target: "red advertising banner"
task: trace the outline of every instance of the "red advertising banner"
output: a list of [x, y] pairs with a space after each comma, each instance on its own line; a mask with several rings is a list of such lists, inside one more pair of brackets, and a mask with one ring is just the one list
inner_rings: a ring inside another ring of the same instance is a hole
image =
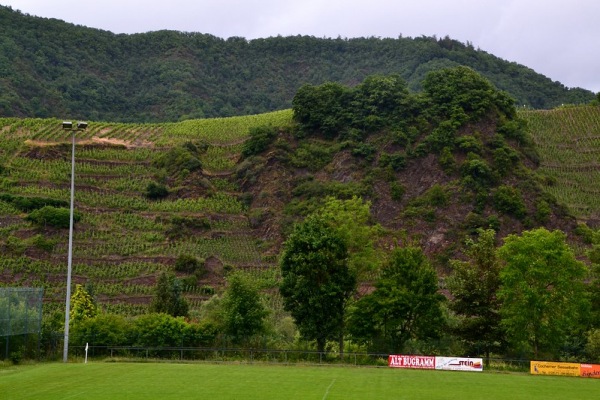
[[435, 356], [402, 355], [389, 355], [388, 360], [388, 366], [395, 368], [402, 368], [425, 369], [435, 369]]
[[451, 357], [436, 357], [435, 369], [440, 370], [465, 371], [474, 371], [479, 372], [483, 371], [483, 360], [480, 358], [473, 358]]
[[581, 364], [580, 367], [580, 373], [582, 377], [596, 378], [600, 378], [600, 365], [592, 364]]

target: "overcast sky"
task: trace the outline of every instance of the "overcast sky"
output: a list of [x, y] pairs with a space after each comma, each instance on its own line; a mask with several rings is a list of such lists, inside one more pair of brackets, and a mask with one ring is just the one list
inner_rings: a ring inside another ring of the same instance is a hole
[[166, 29], [190, 32], [208, 33], [223, 38], [239, 36], [249, 39], [302, 34], [327, 38], [388, 37], [449, 36], [464, 43], [471, 42], [474, 46], [504, 59], [525, 65], [568, 87], [581, 87], [600, 93], [600, 0], [315, 0], [103, 0], [95, 1], [73, 0], [0, 0], [1, 4], [31, 15], [60, 19], [68, 22], [118, 33], [138, 33]]

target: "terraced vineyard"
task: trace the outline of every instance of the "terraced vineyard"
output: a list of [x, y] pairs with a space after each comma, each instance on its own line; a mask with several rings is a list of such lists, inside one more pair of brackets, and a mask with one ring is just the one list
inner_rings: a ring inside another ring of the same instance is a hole
[[539, 171], [546, 177], [544, 184], [545, 188], [561, 202], [569, 207], [574, 214], [581, 220], [600, 223], [600, 107], [584, 106], [580, 107], [565, 107], [552, 110], [524, 111], [520, 115], [527, 120], [541, 160]]
[[[246, 207], [232, 174], [250, 127], [264, 125], [284, 125], [290, 121], [292, 111], [281, 111], [263, 115], [162, 124], [118, 124], [90, 122], [87, 130], [77, 133], [75, 207], [81, 218], [74, 226], [73, 283], [91, 282], [103, 308], [109, 311], [133, 314], [144, 312], [150, 300], [157, 274], [172, 267], [178, 256], [183, 255], [205, 259], [207, 273], [196, 282], [181, 274], [187, 297], [193, 307], [216, 290], [228, 268], [244, 268], [257, 274], [267, 282], [275, 283], [273, 260], [262, 255], [266, 244], [255, 238], [246, 215]], [[61, 121], [54, 119], [0, 119], [0, 194], [68, 201], [70, 194], [70, 134], [62, 130]], [[0, 200], [0, 281], [5, 285], [44, 286], [47, 307], [60, 307], [64, 299], [66, 276], [68, 229], [37, 226], [26, 220], [27, 214], [8, 201]], [[153, 161], [186, 142], [201, 144], [204, 150], [199, 154], [202, 170], [167, 172]], [[144, 195], [148, 185], [157, 181], [167, 182], [171, 195], [161, 200], [151, 200]]]
[[[201, 120], [159, 124], [118, 124], [90, 122], [87, 130], [77, 134], [75, 203], [80, 219], [74, 227], [73, 283], [91, 282], [102, 307], [109, 312], [136, 314], [146, 312], [157, 276], [163, 271], [172, 269], [179, 256], [190, 256], [205, 259], [206, 273], [200, 277], [184, 272], [178, 273], [184, 283], [186, 295], [193, 309], [220, 287], [227, 270], [242, 268], [258, 276], [266, 287], [274, 286], [278, 278], [273, 244], [252, 226], [248, 205], [248, 198], [234, 172], [240, 165], [240, 154], [251, 127], [264, 125], [285, 126], [291, 122], [291, 110], [255, 116]], [[0, 197], [0, 281], [2, 285], [45, 287], [46, 308], [60, 308], [64, 303], [67, 257], [68, 229], [37, 225], [26, 219], [29, 212], [18, 207], [10, 198], [35, 198], [61, 202], [67, 208], [70, 191], [70, 134], [61, 130], [61, 121], [56, 119], [0, 119]], [[521, 111], [520, 115], [527, 120], [541, 159], [539, 171], [544, 178], [544, 186], [582, 220], [600, 222], [600, 107], [574, 107], [545, 111]], [[167, 163], [158, 162], [174, 150], [182, 150], [168, 160], [178, 163], [186, 147], [196, 149], [201, 168], [197, 170], [174, 169]], [[164, 182], [171, 194], [159, 200], [149, 198], [147, 192], [149, 184]], [[259, 194], [254, 197], [260, 208], [269, 208], [276, 197], [262, 200]], [[269, 176], [272, 181], [279, 180], [280, 172], [275, 165]]]

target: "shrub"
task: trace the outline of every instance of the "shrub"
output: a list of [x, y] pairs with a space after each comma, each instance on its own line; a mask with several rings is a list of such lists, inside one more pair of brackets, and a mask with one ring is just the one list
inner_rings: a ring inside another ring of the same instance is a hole
[[270, 215], [271, 217], [272, 211], [268, 208], [254, 208], [248, 213], [248, 217], [249, 223], [251, 228], [255, 229], [261, 226], [263, 222], [265, 222]]
[[238, 195], [237, 198], [240, 203], [247, 208], [249, 208], [253, 202], [254, 198], [253, 194], [249, 192], [245, 192]]
[[455, 140], [455, 135], [459, 125], [452, 121], [443, 121], [432, 131], [430, 135], [426, 137], [425, 141], [431, 151], [437, 152], [441, 151], [445, 147], [453, 147]]
[[480, 187], [490, 187], [495, 181], [495, 174], [488, 164], [482, 159], [473, 153], [469, 153], [468, 157], [461, 167], [461, 172], [463, 176], [463, 183], [473, 189]]
[[575, 229], [574, 231], [577, 235], [581, 237], [584, 242], [588, 244], [592, 244], [594, 240], [595, 231], [588, 226], [587, 224], [583, 223], [579, 223]]
[[520, 144], [528, 145], [532, 143], [532, 139], [527, 135], [526, 130], [526, 121], [519, 119], [515, 119], [506, 122], [498, 127], [498, 133], [504, 137], [516, 140]]
[[245, 157], [261, 153], [267, 149], [270, 144], [274, 141], [278, 134], [277, 128], [270, 126], [259, 126], [250, 128], [249, 133], [249, 139], [244, 143], [242, 151], [242, 155]]
[[51, 253], [55, 246], [57, 241], [52, 239], [48, 239], [43, 236], [44, 235], [39, 234], [35, 235], [32, 239], [32, 244], [37, 247], [43, 250]]
[[[25, 218], [28, 220], [40, 226], [52, 226], [58, 228], [68, 228], [70, 223], [70, 210], [65, 208], [59, 208], [51, 206], [46, 206], [33, 211]], [[74, 211], [73, 222], [78, 222], [81, 218], [80, 212]]]
[[449, 200], [449, 194], [446, 188], [438, 184], [433, 185], [433, 186], [420, 196], [412, 200], [410, 203], [411, 206], [419, 207], [423, 206], [442, 207], [447, 205]]
[[512, 215], [519, 219], [523, 219], [526, 215], [527, 210], [520, 191], [516, 188], [504, 185], [502, 185], [495, 190], [492, 195], [494, 207], [497, 211], [507, 214]]
[[9, 235], [6, 240], [5, 245], [6, 250], [10, 253], [17, 255], [22, 255], [25, 251], [27, 249], [27, 245], [26, 241], [18, 237], [11, 235]]
[[508, 147], [502, 147], [495, 149], [492, 153], [496, 169], [501, 176], [505, 176], [508, 172], [514, 168], [519, 159], [518, 155], [515, 151]]
[[92, 318], [80, 320], [72, 325], [72, 330], [73, 344], [82, 346], [86, 343], [95, 346], [104, 346], [127, 345], [127, 339], [128, 323], [123, 316], [114, 314], [100, 314]]
[[145, 194], [145, 196], [149, 199], [155, 200], [164, 198], [168, 196], [169, 192], [166, 186], [162, 184], [153, 182], [150, 182], [147, 186]]
[[146, 347], [164, 347], [181, 346], [186, 335], [186, 332], [189, 328], [188, 324], [184, 321], [183, 317], [174, 317], [170, 315], [161, 313], [152, 313], [140, 316], [134, 321], [134, 326], [132, 331], [134, 344], [132, 345]]
[[600, 363], [600, 329], [593, 329], [588, 332], [586, 336], [587, 338], [587, 342], [585, 346], [585, 350], [586, 354], [591, 361], [596, 363]]
[[397, 144], [403, 147], [407, 147], [416, 140], [419, 135], [419, 130], [415, 127], [410, 127], [405, 130], [401, 130], [394, 132], [392, 136], [393, 140], [393, 143]]
[[418, 205], [410, 205], [404, 210], [402, 214], [403, 218], [412, 219], [420, 219], [427, 222], [436, 222], [436, 211], [433, 207]]
[[543, 224], [549, 221], [550, 219], [551, 213], [551, 209], [548, 203], [544, 200], [539, 200], [536, 204], [536, 209], [534, 217], [537, 222], [541, 224]]
[[465, 153], [472, 152], [477, 154], [481, 154], [483, 149], [483, 145], [480, 139], [470, 135], [467, 135], [456, 138], [455, 142], [459, 149], [465, 152]]
[[191, 255], [180, 255], [176, 260], [174, 269], [179, 272], [188, 273], [194, 273], [201, 272], [200, 276], [204, 273], [205, 265], [205, 259], [199, 259]]
[[441, 166], [446, 173], [451, 173], [455, 170], [456, 166], [456, 162], [454, 156], [450, 147], [444, 147], [441, 152], [439, 158], [439, 162]]
[[363, 158], [368, 161], [372, 161], [374, 158], [376, 151], [376, 147], [369, 143], [359, 143], [352, 149], [351, 154], [356, 157], [360, 157]]
[[446, 189], [442, 185], [435, 184], [425, 193], [424, 198], [429, 205], [436, 207], [442, 207], [447, 205], [449, 200], [449, 195]]
[[304, 142], [299, 146], [291, 157], [290, 160], [291, 165], [297, 168], [306, 168], [312, 171], [318, 171], [320, 170], [332, 161], [334, 154], [338, 151], [337, 146], [331, 146], [324, 143], [308, 143]]
[[391, 167], [394, 171], [398, 172], [406, 167], [406, 157], [404, 154], [398, 153], [391, 154], [387, 153], [382, 153], [378, 164], [382, 167]]
[[195, 275], [192, 275], [181, 278], [182, 290], [185, 291], [194, 291], [198, 284], [198, 277]]
[[199, 155], [199, 149], [192, 143], [185, 143], [179, 147], [175, 147], [157, 157], [154, 161], [154, 165], [159, 168], [166, 168], [171, 174], [188, 173], [201, 169], [202, 165], [198, 157]]
[[202, 229], [210, 229], [211, 225], [210, 221], [206, 218], [199, 218], [180, 216], [174, 216], [169, 220], [175, 229], [185, 229], [189, 228]]
[[402, 198], [406, 190], [404, 186], [401, 183], [397, 182], [392, 182], [390, 185], [390, 192], [392, 200], [396, 201], [400, 201]]
[[38, 197], [29, 197], [17, 196], [5, 193], [0, 194], [0, 200], [8, 203], [12, 205], [22, 211], [26, 212], [30, 212], [37, 209], [43, 208], [44, 206], [63, 207], [67, 207], [70, 205], [67, 201], [48, 198]]

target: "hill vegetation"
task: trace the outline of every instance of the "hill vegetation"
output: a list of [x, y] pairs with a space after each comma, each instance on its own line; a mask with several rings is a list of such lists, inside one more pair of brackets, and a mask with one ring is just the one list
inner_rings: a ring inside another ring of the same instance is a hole
[[[536, 118], [553, 112], [517, 112], [511, 97], [472, 69], [460, 66], [428, 73], [416, 94], [399, 75], [373, 75], [353, 87], [331, 82], [320, 85], [303, 85], [293, 98], [293, 109], [251, 116], [144, 124], [90, 122], [88, 130], [77, 133], [76, 210], [73, 283], [84, 285], [103, 311], [93, 329], [115, 325], [114, 332], [126, 331], [124, 316], [142, 315], [135, 321], [136, 345], [152, 345], [154, 339], [143, 335], [149, 327], [160, 322], [164, 328], [161, 344], [174, 344], [173, 329], [188, 329], [183, 321], [146, 313], [185, 298], [190, 307], [184, 311], [203, 324], [192, 328], [195, 346], [223, 333], [239, 343], [248, 328], [293, 343], [297, 328], [309, 340], [316, 331], [320, 351], [336, 337], [343, 352], [346, 315], [332, 315], [328, 333], [295, 325], [289, 317], [302, 308], [289, 302], [288, 292], [279, 290], [283, 273], [296, 273], [282, 278], [303, 280], [302, 258], [285, 252], [286, 268], [277, 268], [282, 248], [293, 249], [293, 238], [306, 237], [309, 248], [323, 231], [336, 250], [323, 253], [336, 269], [311, 278], [320, 285], [338, 274], [354, 286], [341, 291], [345, 297], [330, 307], [345, 313], [349, 304], [355, 307], [352, 316], [370, 315], [369, 307], [386, 306], [388, 293], [376, 290], [405, 285], [410, 290], [413, 269], [415, 278], [446, 291], [445, 279], [470, 252], [465, 249], [487, 229], [498, 239], [509, 237], [514, 248], [530, 248], [539, 269], [552, 279], [552, 260], [558, 257], [572, 265], [573, 275], [560, 278], [560, 288], [578, 289], [560, 298], [581, 297], [581, 308], [548, 341], [544, 327], [535, 327], [531, 337], [520, 337], [508, 348], [514, 355], [529, 351], [558, 357], [566, 342], [599, 325], [587, 308], [587, 289], [597, 306], [596, 280], [585, 286], [579, 282], [587, 270], [564, 241], [576, 247], [580, 258], [586, 257], [585, 244], [598, 240], [592, 229], [578, 223], [573, 213], [543, 186], [561, 187], [566, 180], [538, 175], [534, 169], [548, 164], [548, 150], [540, 150], [527, 126], [537, 130]], [[66, 248], [65, 199], [69, 199], [70, 139], [57, 119], [0, 119], [0, 279], [4, 284], [45, 287], [45, 315], [60, 315], [64, 294]], [[445, 337], [443, 326], [462, 323], [460, 317], [446, 315], [443, 297], [430, 292], [422, 297], [435, 302], [427, 313], [440, 322], [435, 329], [388, 329], [385, 323], [408, 320], [403, 315], [413, 304], [395, 304], [393, 320], [382, 309], [367, 330], [353, 331], [354, 342], [374, 351], [396, 351], [407, 346], [445, 346], [444, 338], [468, 351], [478, 345], [461, 336]], [[242, 313], [263, 316], [269, 324], [245, 324], [239, 304], [255, 305]], [[548, 236], [561, 252], [552, 256], [542, 244]], [[495, 337], [494, 351], [507, 351], [504, 337]], [[575, 109], [595, 120], [595, 108], [588, 106]], [[576, 209], [582, 222], [594, 205]], [[265, 294], [265, 302], [256, 301], [255, 289]], [[502, 254], [507, 263], [515, 262], [507, 249]], [[518, 238], [514, 236], [533, 229], [535, 233]], [[509, 321], [517, 331], [522, 321]], [[166, 300], [152, 302], [160, 292]], [[351, 304], [360, 297], [372, 300]], [[319, 223], [302, 230], [313, 219]], [[580, 347], [568, 354], [583, 354]], [[593, 130], [582, 134], [593, 138]]]
[[0, 5], [0, 116], [49, 118], [59, 116], [97, 121], [146, 122], [161, 122], [200, 118], [255, 114], [290, 108], [295, 93], [305, 83], [318, 85], [327, 82], [336, 82], [351, 86], [357, 85], [368, 76], [376, 74], [397, 74], [407, 83], [410, 91], [421, 91], [421, 82], [427, 73], [441, 68], [465, 65], [485, 76], [498, 88], [509, 92], [519, 106], [548, 109], [563, 104], [588, 103], [594, 94], [584, 89], [570, 89], [521, 65], [503, 60], [485, 52], [447, 37], [326, 39], [304, 36], [278, 37], [250, 40], [234, 37], [225, 40], [208, 34], [168, 31], [123, 35], [69, 24], [58, 20], [33, 17]]

